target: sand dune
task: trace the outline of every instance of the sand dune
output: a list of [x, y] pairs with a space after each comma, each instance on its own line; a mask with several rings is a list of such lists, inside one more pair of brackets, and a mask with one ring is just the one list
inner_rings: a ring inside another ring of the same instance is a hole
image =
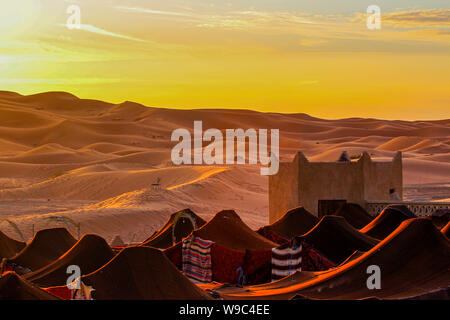
[[[135, 241], [143, 241], [162, 225], [172, 213], [189, 207], [205, 219], [210, 219], [214, 213], [226, 208], [234, 209], [248, 225], [255, 229], [268, 224], [267, 178], [259, 175], [259, 167], [247, 165], [225, 166], [173, 166], [170, 155], [171, 148], [176, 144], [170, 141], [172, 130], [185, 127], [192, 132], [194, 120], [203, 120], [203, 129], [256, 128], [280, 128], [280, 158], [284, 161], [290, 160], [300, 148], [311, 161], [336, 161], [343, 149], [356, 159], [365, 150], [375, 159], [389, 161], [398, 149], [404, 151], [404, 180], [406, 187], [426, 183], [434, 187], [421, 190], [422, 199], [448, 198], [448, 192], [435, 192], [439, 186], [445, 191], [450, 181], [450, 120], [428, 121], [395, 121], [356, 118], [335, 120], [324, 120], [304, 114], [263, 113], [247, 110], [180, 110], [148, 107], [129, 101], [118, 104], [79, 98], [69, 93], [53, 92], [25, 96], [15, 93], [0, 91], [0, 202], [9, 203], [4, 214], [24, 230], [25, 238], [31, 237], [31, 226], [42, 226], [42, 219], [47, 215], [63, 215], [83, 224], [82, 233], [97, 233], [109, 241], [119, 234], [127, 242], [132, 234], [137, 234]], [[1, 224], [2, 231], [14, 236], [15, 232], [8, 224]], [[150, 186], [160, 179], [161, 190], [157, 192]], [[43, 205], [46, 201], [59, 203], [54, 209]], [[32, 203], [41, 203], [33, 212], [28, 206]], [[142, 230], [135, 230], [138, 223]]]
[[415, 151], [422, 152], [425, 150], [430, 150], [431, 147], [439, 147], [442, 145], [439, 141], [431, 139], [425, 139], [422, 137], [407, 137], [401, 136], [403, 137], [398, 137], [394, 138], [387, 142], [377, 147], [378, 150], [393, 151]]
[[202, 167], [174, 167], [133, 171], [103, 171], [79, 172], [79, 170], [72, 171], [46, 181], [23, 188], [4, 190], [0, 191], [0, 198], [11, 199], [21, 199], [26, 198], [31, 199], [48, 198], [62, 200], [60, 199], [68, 200], [72, 199], [85, 200], [101, 200], [116, 196], [138, 189], [149, 187], [161, 177], [161, 187], [170, 190], [176, 189], [189, 184], [199, 182], [215, 174], [228, 170], [227, 168], [213, 167]]
[[439, 162], [416, 159], [404, 159], [404, 180], [409, 184], [439, 183], [444, 183], [449, 181], [450, 169], [450, 162]]

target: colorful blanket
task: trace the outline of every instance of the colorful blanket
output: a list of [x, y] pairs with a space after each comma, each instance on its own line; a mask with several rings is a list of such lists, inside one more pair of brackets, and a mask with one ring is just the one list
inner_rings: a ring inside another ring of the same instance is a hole
[[[233, 250], [214, 243], [210, 246], [210, 260], [206, 259], [207, 263], [202, 266], [208, 270], [205, 274], [209, 274], [209, 260], [211, 264], [212, 281], [233, 284], [250, 285], [266, 283], [272, 280], [281, 278], [301, 270], [306, 271], [320, 271], [327, 270], [336, 266], [334, 263], [310, 245], [304, 242], [298, 242], [293, 239], [290, 243], [279, 247], [274, 252], [281, 251], [281, 256], [287, 257], [283, 254], [283, 250], [287, 249], [288, 257], [282, 264], [287, 264], [287, 266], [279, 266], [280, 262], [276, 262], [272, 264], [273, 250], [256, 251], [246, 250], [245, 252]], [[179, 270], [183, 271], [183, 258], [187, 255], [183, 255], [182, 249], [183, 241], [163, 251], [167, 257], [176, 265]], [[298, 249], [301, 244], [301, 253], [300, 257], [296, 254], [291, 257], [295, 250], [293, 249], [296, 244]], [[272, 277], [272, 269], [275, 269], [274, 274]], [[199, 239], [201, 241], [205, 242], [205, 240]], [[208, 282], [210, 282], [208, 275]]]
[[66, 286], [59, 286], [61, 287], [56, 287], [44, 288], [44, 290], [53, 295], [63, 300], [72, 300], [73, 293], [71, 289], [70, 289]]
[[212, 241], [208, 241], [191, 235], [184, 239], [183, 238], [182, 247], [182, 272], [194, 282], [203, 283], [207, 283], [212, 282], [212, 274], [211, 251], [211, 246], [215, 243]]
[[64, 286], [44, 288], [42, 289], [49, 293], [63, 300], [93, 300], [92, 296], [92, 292], [96, 290], [91, 287], [86, 285], [82, 282], [80, 282], [80, 289], [75, 288], [71, 288], [68, 286]]
[[212, 246], [211, 253], [212, 261], [213, 281], [222, 283], [226, 283], [235, 284], [239, 282], [240, 274], [241, 273], [237, 270], [243, 266], [245, 253], [246, 252], [229, 249], [216, 243]]
[[246, 250], [243, 265], [243, 269], [245, 273], [246, 279], [246, 285], [254, 285], [258, 284], [267, 283], [271, 281], [271, 262], [272, 252], [269, 248], [269, 250], [258, 251]]

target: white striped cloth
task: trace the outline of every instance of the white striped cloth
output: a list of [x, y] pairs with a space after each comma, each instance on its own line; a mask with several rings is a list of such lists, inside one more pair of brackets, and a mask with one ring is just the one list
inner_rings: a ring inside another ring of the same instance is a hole
[[296, 272], [302, 270], [302, 245], [292, 247], [290, 244], [288, 244], [272, 249], [272, 257], [271, 261], [272, 271], [272, 282], [288, 276]]

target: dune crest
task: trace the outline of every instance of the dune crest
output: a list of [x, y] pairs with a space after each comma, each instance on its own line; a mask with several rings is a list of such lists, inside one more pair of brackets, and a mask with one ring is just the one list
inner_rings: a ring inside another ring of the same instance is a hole
[[[173, 212], [189, 207], [206, 220], [225, 207], [238, 211], [245, 223], [255, 230], [268, 224], [268, 190], [267, 179], [258, 173], [259, 167], [254, 165], [174, 166], [171, 160], [171, 150], [175, 143], [170, 140], [173, 130], [183, 128], [192, 131], [194, 121], [202, 120], [204, 130], [215, 128], [221, 130], [243, 128], [280, 129], [280, 161], [290, 161], [299, 149], [312, 161], [335, 161], [345, 149], [351, 158], [356, 159], [366, 150], [377, 161], [390, 160], [397, 150], [404, 150], [405, 199], [436, 200], [449, 198], [445, 193], [450, 176], [450, 166], [448, 156], [450, 152], [450, 120], [426, 121], [396, 121], [357, 118], [330, 120], [319, 119], [303, 113], [293, 114], [263, 113], [249, 110], [219, 109], [181, 110], [149, 107], [129, 101], [116, 104], [90, 99], [82, 99], [66, 92], [48, 92], [26, 96], [12, 92], [0, 91], [0, 205], [3, 212], [22, 229], [26, 239], [31, 239], [33, 226], [42, 226], [43, 217], [52, 213], [69, 217], [82, 225], [82, 233], [97, 233], [109, 241], [118, 234], [127, 242], [131, 234], [138, 232], [136, 241], [144, 241], [149, 234], [159, 229]], [[162, 191], [150, 201], [144, 201], [158, 179]], [[15, 232], [6, 223], [2, 228], [8, 233]], [[153, 222], [146, 222], [146, 212], [151, 214]], [[143, 225], [142, 230], [134, 230], [137, 223]], [[38, 210], [30, 213], [30, 208], [35, 206]], [[60, 204], [53, 208], [52, 202]]]

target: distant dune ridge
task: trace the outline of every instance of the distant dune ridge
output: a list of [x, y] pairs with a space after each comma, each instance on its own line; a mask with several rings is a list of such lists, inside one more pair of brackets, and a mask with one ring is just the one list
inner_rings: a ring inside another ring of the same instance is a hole
[[[195, 120], [203, 120], [203, 129], [216, 128], [221, 130], [242, 128], [280, 129], [280, 157], [282, 161], [290, 160], [299, 149], [312, 161], [336, 161], [344, 149], [354, 159], [364, 151], [379, 160], [390, 159], [398, 149], [404, 152], [404, 179], [406, 196], [437, 200], [447, 198], [450, 181], [450, 119], [434, 121], [394, 121], [356, 118], [336, 120], [323, 120], [304, 114], [263, 113], [247, 110], [180, 110], [148, 107], [132, 102], [113, 104], [95, 100], [80, 99], [69, 93], [53, 92], [24, 96], [16, 93], [0, 91], [0, 210], [5, 217], [17, 224], [26, 238], [30, 239], [32, 232], [48, 226], [48, 216], [65, 216], [81, 224], [81, 233], [97, 233], [110, 242], [118, 235], [126, 242], [143, 240], [161, 227], [172, 213], [188, 207], [205, 219], [211, 218], [214, 213], [226, 208], [234, 209], [247, 225], [255, 229], [268, 223], [267, 177], [259, 175], [259, 167], [247, 165], [223, 166], [174, 166], [171, 161], [170, 152], [175, 143], [170, 140], [172, 131], [178, 128], [192, 129]], [[9, 225], [1, 223], [1, 230], [14, 238], [17, 234]], [[160, 188], [152, 187], [159, 180]], [[421, 189], [421, 184], [427, 184], [427, 189]]]

